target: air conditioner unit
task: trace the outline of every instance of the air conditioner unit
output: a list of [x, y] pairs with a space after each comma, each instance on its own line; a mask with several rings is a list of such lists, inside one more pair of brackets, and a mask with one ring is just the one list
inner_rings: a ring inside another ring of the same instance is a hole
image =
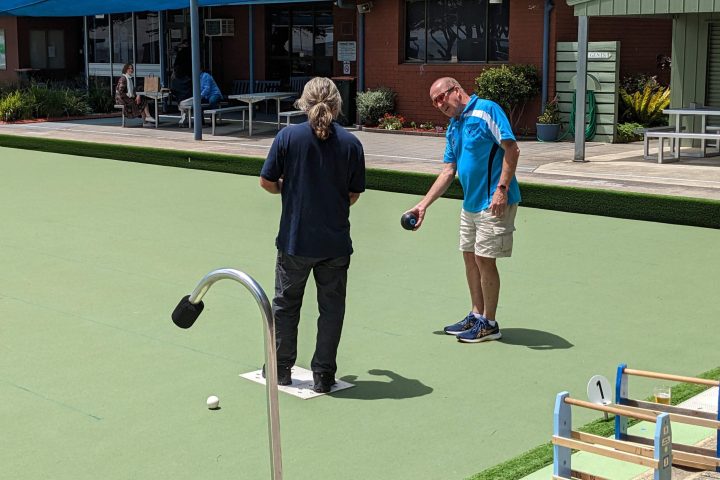
[[205, 19], [205, 36], [211, 37], [224, 36], [234, 36], [234, 19], [230, 18], [231, 19]]

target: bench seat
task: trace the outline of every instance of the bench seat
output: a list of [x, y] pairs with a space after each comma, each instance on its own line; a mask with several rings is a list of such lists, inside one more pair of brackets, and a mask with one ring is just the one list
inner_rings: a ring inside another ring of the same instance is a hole
[[248, 106], [243, 106], [235, 105], [214, 109], [204, 110], [204, 114], [211, 114], [211, 123], [212, 129], [211, 134], [215, 135], [216, 122], [222, 119], [222, 114], [225, 113], [242, 112], [242, 121], [241, 129], [245, 129], [245, 112], [248, 111]]
[[664, 143], [666, 139], [670, 141], [678, 140], [677, 151], [676, 149], [675, 157], [679, 156], [679, 140], [685, 139], [698, 140], [710, 140], [720, 142], [720, 133], [703, 133], [679, 132], [673, 131], [669, 132], [665, 131], [649, 131], [645, 133], [646, 139], [654, 138], [658, 138], [658, 163], [663, 163], [664, 159], [663, 153], [664, 147]]
[[[675, 126], [658, 126], [656, 127], [647, 127], [637, 128], [632, 131], [638, 135], [643, 135], [644, 145], [643, 155], [644, 159], [655, 159], [649, 153], [649, 138], [645, 134], [648, 132], [670, 132], [675, 131]], [[671, 148], [674, 152], [674, 142], [671, 146]], [[683, 130], [686, 128], [682, 125], [681, 129]]]
[[281, 117], [286, 117], [286, 126], [290, 126], [290, 121], [292, 117], [304, 115], [307, 114], [301, 110], [294, 110], [292, 111], [287, 111], [279, 112], [278, 115], [277, 127], [279, 131], [281, 127]]
[[122, 127], [125, 127], [126, 125], [125, 106], [121, 104], [115, 104], [114, 107], [115, 109], [119, 109], [121, 110], [122, 120]]

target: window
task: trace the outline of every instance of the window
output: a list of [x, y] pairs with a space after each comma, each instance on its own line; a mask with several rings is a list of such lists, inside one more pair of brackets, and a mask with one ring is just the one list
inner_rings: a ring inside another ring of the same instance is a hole
[[292, 76], [332, 76], [334, 45], [332, 7], [314, 4], [307, 4], [284, 8], [269, 8], [267, 30], [268, 57], [267, 78], [285, 80]]
[[107, 15], [99, 15], [92, 17], [87, 17], [88, 31], [88, 54], [90, 63], [106, 63], [110, 61], [110, 40], [109, 19]]
[[132, 14], [114, 14], [110, 16], [112, 24], [112, 59], [113, 63], [123, 64], [134, 63], [133, 54], [133, 35], [132, 26], [133, 28]]
[[7, 70], [6, 61], [6, 53], [5, 38], [5, 34], [4, 29], [0, 29], [0, 70]]
[[486, 0], [406, 0], [405, 45], [405, 62], [441, 63], [507, 61], [509, 57], [508, 41], [509, 37], [509, 8], [510, 0], [505, 0], [500, 3], [490, 3]]
[[160, 39], [159, 30], [159, 18], [157, 13], [140, 13], [136, 15], [136, 48], [137, 54], [136, 63], [145, 64], [159, 64], [159, 43]]
[[38, 69], [60, 69], [65, 68], [64, 35], [64, 30], [30, 30], [30, 62], [31, 68]]

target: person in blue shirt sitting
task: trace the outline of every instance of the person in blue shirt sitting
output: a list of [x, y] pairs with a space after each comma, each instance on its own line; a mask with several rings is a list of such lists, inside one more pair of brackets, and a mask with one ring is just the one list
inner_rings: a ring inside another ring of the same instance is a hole
[[338, 89], [330, 79], [318, 77], [309, 80], [295, 106], [307, 113], [308, 121], [287, 127], [280, 131], [273, 142], [260, 174], [260, 184], [268, 193], [281, 194], [282, 208], [278, 235], [276, 241], [277, 252], [273, 309], [277, 350], [278, 384], [291, 385], [291, 368], [296, 362], [298, 327], [305, 286], [311, 272], [315, 280], [319, 313], [315, 352], [310, 365], [313, 372], [314, 390], [319, 393], [328, 393], [335, 382], [336, 359], [345, 313], [347, 274], [353, 249], [350, 234], [349, 210], [365, 189], [365, 160], [361, 142], [335, 121], [341, 111], [342, 100]]
[[500, 278], [495, 259], [512, 256], [514, 221], [521, 197], [515, 174], [520, 151], [505, 112], [496, 102], [468, 95], [455, 78], [443, 77], [435, 81], [430, 88], [430, 97], [434, 106], [451, 119], [446, 135], [446, 147], [444, 157], [444, 168], [423, 199], [410, 210], [417, 218], [414, 231], [421, 227], [428, 207], [446, 192], [458, 174], [464, 195], [460, 219], [460, 249], [463, 255], [472, 308], [468, 315], [460, 321], [444, 328], [444, 333], [456, 336], [459, 341], [473, 343], [500, 339], [502, 335], [496, 317], [500, 286]]
[[[212, 75], [206, 71], [203, 71], [200, 76], [200, 90], [201, 102], [209, 105], [210, 110], [218, 108], [223, 96]], [[184, 125], [187, 119], [190, 110], [193, 104], [193, 97], [189, 97], [179, 102], [178, 107], [181, 113], [181, 117], [179, 123], [180, 127]]]

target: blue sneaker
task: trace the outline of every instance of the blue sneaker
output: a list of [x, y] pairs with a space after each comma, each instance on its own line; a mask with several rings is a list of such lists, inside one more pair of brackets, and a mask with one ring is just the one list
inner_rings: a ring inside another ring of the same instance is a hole
[[[447, 326], [443, 328], [444, 333], [450, 335], [457, 335], [473, 328], [478, 321], [478, 320], [471, 311], [464, 319], [454, 324]], [[484, 319], [484, 317], [482, 316], [479, 318]]]
[[457, 339], [461, 342], [470, 343], [476, 343], [493, 340], [499, 340], [502, 336], [499, 327], [499, 323], [496, 322], [495, 326], [491, 327], [487, 320], [483, 318], [474, 325], [472, 329], [468, 330], [457, 335]]

